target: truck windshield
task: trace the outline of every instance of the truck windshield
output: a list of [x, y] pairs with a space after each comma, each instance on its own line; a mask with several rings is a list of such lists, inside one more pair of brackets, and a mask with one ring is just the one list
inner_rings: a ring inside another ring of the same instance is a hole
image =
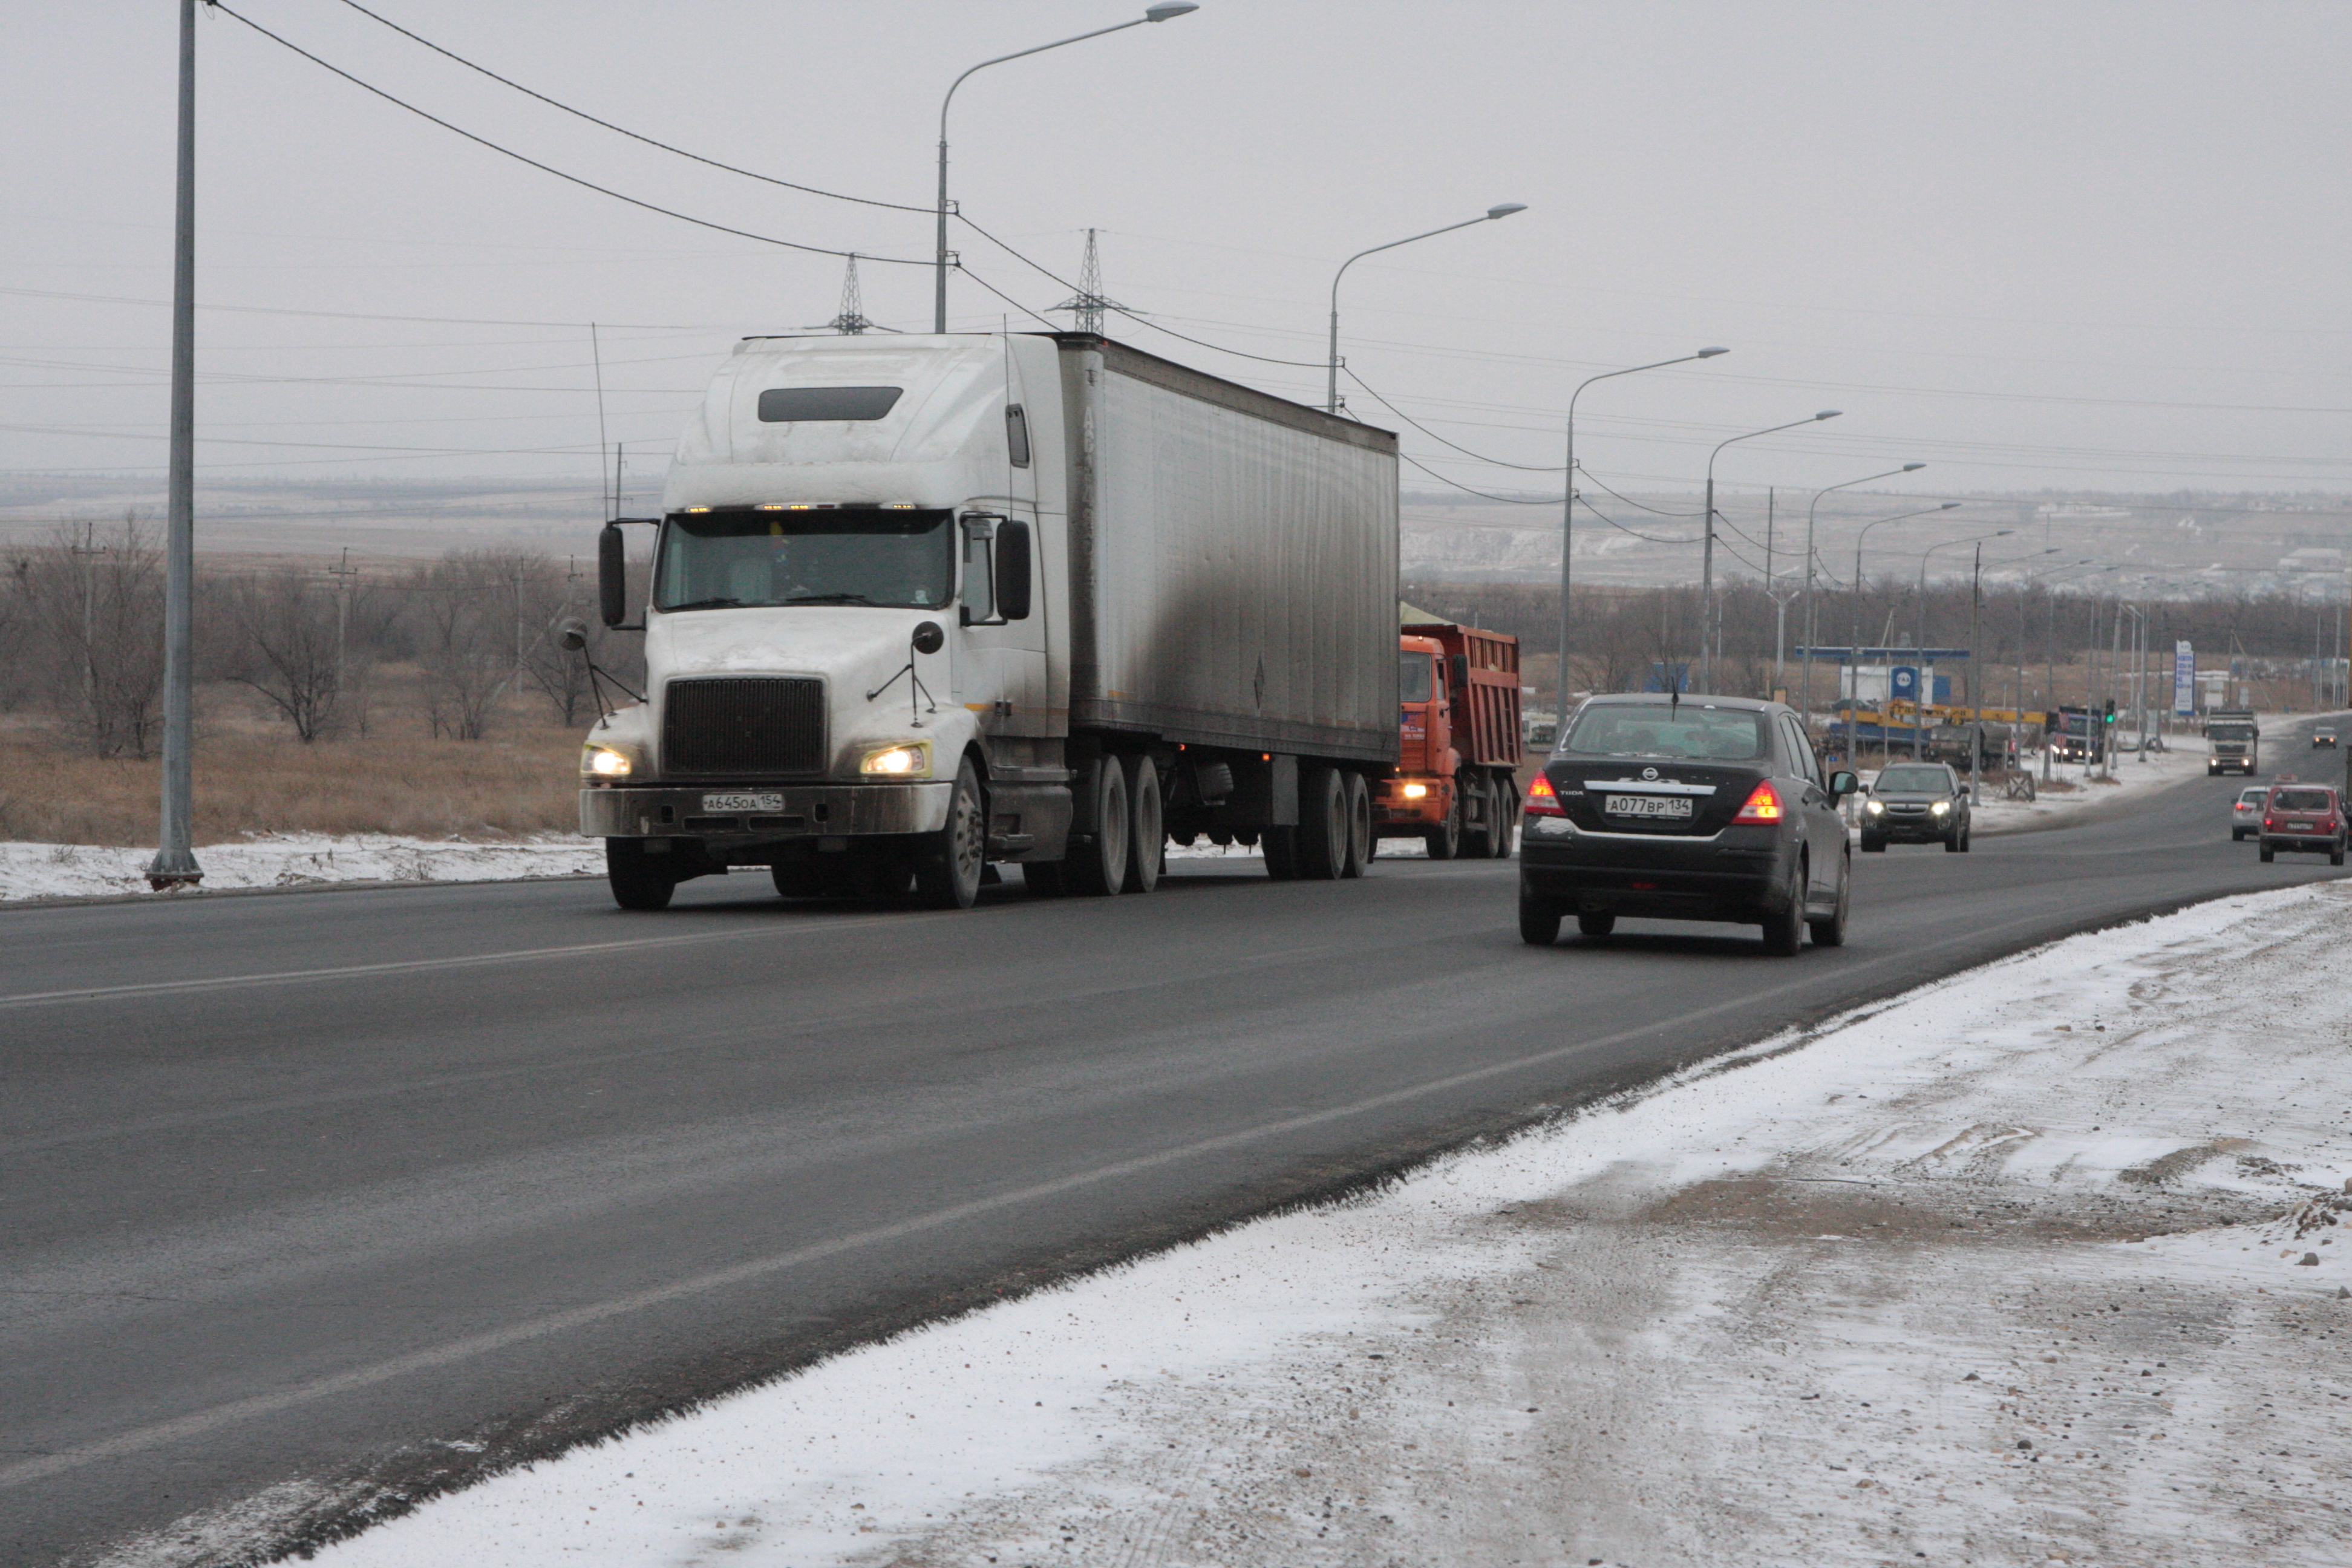
[[784, 512], [747, 510], [670, 516], [664, 525], [656, 577], [655, 608], [663, 611], [801, 605], [938, 607], [950, 602], [954, 585], [951, 513], [944, 510], [842, 508]]
[[1427, 652], [1409, 651], [1401, 656], [1401, 702], [1423, 703], [1432, 700], [1433, 690], [1433, 665]]
[[2255, 732], [2254, 725], [2242, 723], [2210, 725], [2208, 731], [2208, 738], [2214, 740], [2242, 741], [2252, 738]]
[[1697, 702], [1660, 703], [1589, 705], [1576, 716], [1562, 751], [1569, 754], [1733, 762], [1753, 760], [1768, 754], [1764, 716], [1749, 710], [1720, 710]]

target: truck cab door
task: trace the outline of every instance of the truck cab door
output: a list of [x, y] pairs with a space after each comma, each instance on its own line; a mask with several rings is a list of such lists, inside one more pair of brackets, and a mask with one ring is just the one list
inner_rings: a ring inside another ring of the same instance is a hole
[[961, 644], [955, 668], [954, 699], [981, 715], [982, 731], [1003, 735], [1049, 737], [1060, 733], [1050, 709], [1046, 652], [1046, 616], [1051, 613], [1039, 561], [1036, 508], [1026, 501], [963, 510], [958, 519]]

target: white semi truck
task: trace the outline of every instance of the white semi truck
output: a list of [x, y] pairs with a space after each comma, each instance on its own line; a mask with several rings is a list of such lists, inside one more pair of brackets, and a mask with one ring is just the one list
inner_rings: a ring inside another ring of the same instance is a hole
[[[1373, 853], [1369, 789], [1398, 760], [1397, 472], [1394, 437], [1085, 333], [750, 338], [719, 371], [677, 448], [657, 519], [615, 519], [599, 540], [601, 608], [607, 626], [645, 631], [645, 699], [603, 717], [582, 753], [582, 832], [605, 840], [612, 893], [624, 909], [664, 909], [679, 881], [736, 868], [767, 868], [780, 894], [969, 907], [995, 863], [1019, 864], [1029, 889], [1048, 896], [1150, 891], [1169, 838], [1260, 845], [1273, 878], [1354, 876]], [[625, 529], [655, 530], [649, 591], [631, 603]]]

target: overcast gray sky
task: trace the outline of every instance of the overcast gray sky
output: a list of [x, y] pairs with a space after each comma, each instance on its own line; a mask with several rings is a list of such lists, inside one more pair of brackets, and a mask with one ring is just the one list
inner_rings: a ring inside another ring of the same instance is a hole
[[[1724, 343], [1727, 358], [1596, 386], [1580, 405], [1580, 458], [1615, 485], [1694, 487], [1715, 440], [1834, 406], [1844, 418], [1724, 454], [1727, 484], [1819, 485], [1920, 459], [1909, 494], [2019, 488], [2352, 489], [2352, 96], [2344, 84], [2352, 9], [2342, 4], [1411, 4], [1394, 0], [1205, 0], [1198, 14], [982, 71], [957, 96], [952, 190], [979, 225], [1070, 279], [1089, 225], [1101, 229], [1108, 292], [1181, 333], [1278, 359], [1320, 362], [1330, 274], [1350, 252], [1517, 200], [1531, 210], [1359, 263], [1341, 296], [1344, 352], [1363, 380], [1444, 437], [1507, 463], [1557, 467], [1566, 395], [1583, 374]], [[716, 358], [737, 335], [803, 330], [835, 313], [842, 263], [689, 226], [562, 183], [388, 105], [216, 12], [200, 17], [200, 478], [594, 474], [599, 437], [587, 322], [604, 322], [606, 432], [648, 453], [667, 447]], [[940, 94], [968, 64], [1133, 16], [1144, 0], [368, 0], [376, 12], [538, 90], [686, 150], [826, 189], [926, 207]], [[163, 459], [175, 5], [170, 0], [79, 0], [11, 10], [0, 263], [0, 470], [154, 467]], [[387, 91], [564, 171], [717, 223], [819, 247], [928, 260], [929, 216], [810, 197], [700, 167], [579, 122], [419, 47], [337, 0], [230, 0], [236, 11]], [[1125, 322], [1115, 336], [1289, 395], [1319, 400], [1321, 371], [1233, 358]], [[874, 259], [863, 266], [866, 313], [890, 326], [928, 329], [929, 273]], [[966, 229], [954, 241], [979, 278], [1040, 310], [1066, 291]], [[1406, 451], [1464, 485], [1539, 492], [1558, 478], [1484, 464], [1407, 429]], [[954, 324], [1035, 323], [959, 278]]]

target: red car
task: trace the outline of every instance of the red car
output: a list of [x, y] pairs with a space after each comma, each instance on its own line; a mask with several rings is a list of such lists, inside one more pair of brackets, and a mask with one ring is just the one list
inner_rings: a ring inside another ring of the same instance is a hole
[[2337, 792], [2332, 787], [2289, 782], [2274, 784], [2263, 804], [2259, 838], [2260, 858], [2266, 863], [2273, 861], [2278, 850], [2329, 854], [2331, 866], [2341, 867], [2346, 863], [2347, 834], [2347, 821]]

